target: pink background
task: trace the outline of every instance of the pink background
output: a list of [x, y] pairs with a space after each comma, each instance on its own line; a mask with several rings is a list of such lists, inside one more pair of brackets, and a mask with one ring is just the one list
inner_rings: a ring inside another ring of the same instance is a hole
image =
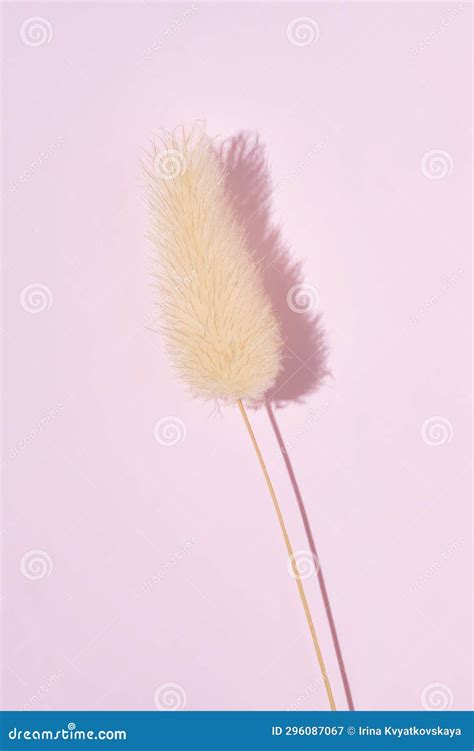
[[[21, 3], [4, 5], [4, 359], [4, 468], [2, 621], [4, 709], [156, 709], [161, 685], [172, 682], [171, 699], [189, 709], [324, 709], [327, 703], [273, 509], [237, 410], [192, 401], [170, 370], [160, 337], [153, 331], [140, 155], [158, 129], [205, 117], [209, 132], [224, 139], [246, 131], [248, 144], [258, 133], [275, 193], [248, 225], [260, 253], [279, 243], [302, 268], [279, 269], [267, 279], [290, 336], [289, 391], [272, 409], [291, 461], [291, 477], [265, 409], [251, 413], [297, 551], [311, 548], [295, 492], [299, 492], [322, 567], [327, 597], [316, 575], [304, 580], [339, 708], [376, 709], [470, 707], [469, 533], [470, 431], [469, 331], [470, 7], [458, 4], [155, 4], [139, 1], [127, 4]], [[314, 389], [318, 366], [311, 343], [312, 314], [293, 313], [285, 303], [290, 280], [317, 289], [320, 333], [328, 349], [328, 376]], [[320, 37], [300, 47], [287, 39], [288, 24], [300, 15], [316, 20]], [[170, 415], [185, 424], [185, 439], [169, 447], [154, 439], [155, 422]], [[45, 18], [53, 33], [38, 47], [23, 43], [19, 29], [32, 15]], [[26, 287], [39, 284], [39, 309], [32, 313]], [[336, 659], [335, 633], [346, 672], [346, 688]], [[237, 174], [234, 187], [245, 190], [247, 177]], [[29, 551], [41, 550], [36, 570]], [[443, 152], [431, 166], [432, 150]]]

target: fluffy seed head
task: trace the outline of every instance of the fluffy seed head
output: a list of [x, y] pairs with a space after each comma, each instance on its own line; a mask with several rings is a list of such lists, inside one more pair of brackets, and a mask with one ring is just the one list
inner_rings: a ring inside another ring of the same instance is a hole
[[236, 222], [225, 186], [225, 173], [208, 137], [195, 127], [190, 133], [163, 134], [155, 147], [145, 171], [148, 177], [151, 220], [151, 238], [155, 252], [153, 270], [159, 293], [157, 302], [160, 324], [165, 336], [173, 363], [195, 395], [228, 401], [240, 398], [259, 401], [273, 384], [280, 368], [281, 342], [278, 324], [262, 285], [259, 270], [246, 243], [243, 231]]

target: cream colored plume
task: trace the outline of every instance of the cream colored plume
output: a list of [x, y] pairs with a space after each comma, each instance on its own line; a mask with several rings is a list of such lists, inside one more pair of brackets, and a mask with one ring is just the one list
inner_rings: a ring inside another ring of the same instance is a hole
[[171, 358], [179, 373], [196, 395], [228, 401], [237, 399], [260, 400], [274, 382], [280, 368], [281, 342], [278, 325], [263, 287], [258, 268], [247, 245], [243, 231], [236, 222], [225, 186], [225, 175], [208, 137], [196, 127], [189, 133], [162, 135], [146, 168], [148, 178], [152, 229], [151, 238], [156, 254], [154, 268], [159, 288], [158, 317], [167, 340]]

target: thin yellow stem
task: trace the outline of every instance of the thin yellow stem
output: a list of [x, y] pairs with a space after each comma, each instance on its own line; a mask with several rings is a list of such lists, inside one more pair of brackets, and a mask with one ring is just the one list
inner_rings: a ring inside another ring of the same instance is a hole
[[322, 675], [331, 710], [336, 710], [335, 701], [314, 625], [309, 606], [298, 570], [290, 540], [277, 498], [269, 474], [242, 401], [238, 398], [237, 403], [253, 445], [269, 491], [273, 502], [285, 543], [289, 558], [291, 562], [295, 579], [314, 646], [316, 653], [318, 662]]

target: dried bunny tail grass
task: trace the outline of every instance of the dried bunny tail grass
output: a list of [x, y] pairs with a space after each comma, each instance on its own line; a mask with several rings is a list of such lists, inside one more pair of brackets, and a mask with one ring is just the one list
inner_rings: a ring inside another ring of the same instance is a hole
[[240, 399], [259, 401], [274, 383], [280, 368], [282, 343], [277, 322], [263, 287], [258, 268], [247, 246], [243, 231], [236, 222], [225, 186], [225, 174], [208, 137], [198, 125], [188, 132], [163, 133], [155, 144], [145, 169], [148, 181], [151, 222], [151, 238], [155, 253], [153, 270], [159, 292], [160, 323], [175, 367], [195, 395], [229, 401]]
[[261, 467], [280, 525], [331, 707], [336, 709], [332, 691], [293, 550], [273, 486], [242, 400], [259, 401], [274, 383], [280, 368], [282, 344], [278, 325], [263, 287], [258, 268], [248, 249], [243, 231], [236, 222], [225, 186], [225, 174], [209, 139], [198, 125], [188, 133], [163, 134], [150, 155], [145, 169], [148, 180], [151, 221], [151, 239], [156, 253], [154, 274], [160, 294], [161, 327], [166, 337], [172, 361], [195, 395], [237, 402]]

